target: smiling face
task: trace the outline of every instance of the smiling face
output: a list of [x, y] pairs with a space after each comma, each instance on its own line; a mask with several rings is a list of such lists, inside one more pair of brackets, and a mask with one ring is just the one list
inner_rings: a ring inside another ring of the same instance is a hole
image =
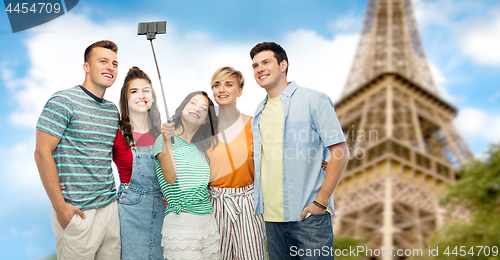
[[197, 128], [207, 121], [208, 115], [209, 104], [207, 98], [200, 94], [199, 94], [192, 97], [191, 99], [186, 105], [182, 111], [182, 123], [188, 127], [192, 127]]
[[130, 82], [128, 88], [127, 96], [129, 113], [144, 113], [148, 112], [152, 105], [154, 101], [153, 95], [152, 94], [152, 90], [151, 86], [147, 80], [143, 79], [135, 79]]
[[286, 83], [286, 72], [287, 64], [284, 59], [279, 65], [274, 55], [274, 52], [267, 50], [256, 54], [252, 60], [252, 65], [255, 79], [258, 84], [263, 88], [267, 90], [274, 88], [281, 83]]
[[117, 57], [116, 53], [109, 49], [104, 48], [100, 47], [96, 47], [91, 51], [90, 58], [87, 62], [84, 63], [84, 71], [88, 74], [90, 82], [95, 86], [101, 88], [105, 89], [111, 87], [115, 80], [118, 73], [118, 66]]
[[242, 93], [242, 89], [239, 87], [238, 82], [236, 76], [233, 76], [227, 79], [215, 82], [212, 88], [214, 99], [218, 105], [223, 106], [227, 106], [236, 107], [237, 97], [240, 97]]

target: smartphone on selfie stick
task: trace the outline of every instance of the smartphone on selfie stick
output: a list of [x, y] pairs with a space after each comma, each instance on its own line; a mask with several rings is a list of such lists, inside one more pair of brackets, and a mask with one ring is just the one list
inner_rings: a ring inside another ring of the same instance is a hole
[[[168, 110], [167, 103], [164, 90], [158, 65], [154, 49], [152, 41], [156, 38], [156, 34], [166, 34], [166, 21], [158, 21], [156, 22], [147, 22], [138, 24], [138, 35], [146, 35], [148, 41], [150, 41], [157, 70], [163, 97], [166, 115], [167, 121], [169, 124], [171, 121]], [[175, 142], [173, 137], [171, 137], [170, 140], [173, 145]]]

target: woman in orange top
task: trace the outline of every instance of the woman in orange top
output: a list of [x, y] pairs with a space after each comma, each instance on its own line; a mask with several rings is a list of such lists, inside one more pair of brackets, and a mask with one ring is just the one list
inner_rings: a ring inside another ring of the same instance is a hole
[[266, 241], [263, 215], [254, 216], [253, 192], [254, 172], [253, 149], [253, 138], [251, 126], [251, 116], [242, 114], [236, 109], [237, 98], [242, 95], [244, 80], [242, 73], [230, 67], [222, 67], [214, 72], [211, 83], [214, 99], [219, 105], [218, 145], [213, 149], [207, 150], [211, 174], [209, 185], [213, 207], [221, 236], [221, 250], [223, 259], [267, 259]]

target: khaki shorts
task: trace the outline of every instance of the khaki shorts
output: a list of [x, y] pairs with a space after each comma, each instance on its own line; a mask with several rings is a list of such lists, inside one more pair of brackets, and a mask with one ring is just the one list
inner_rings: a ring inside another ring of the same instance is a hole
[[83, 219], [77, 214], [75, 214], [65, 229], [62, 229], [57, 219], [54, 209], [52, 209], [51, 217], [52, 227], [56, 237], [57, 260], [85, 260], [89, 259], [104, 260], [119, 260], [121, 251], [120, 230], [118, 208], [116, 201], [103, 208], [86, 210], [83, 212], [87, 218]]

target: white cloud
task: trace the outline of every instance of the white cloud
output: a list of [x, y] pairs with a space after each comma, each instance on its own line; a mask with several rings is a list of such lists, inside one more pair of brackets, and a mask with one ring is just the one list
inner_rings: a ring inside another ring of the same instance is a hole
[[0, 63], [0, 75], [3, 80], [4, 78], [4, 85], [9, 89], [13, 89], [15, 86], [21, 84], [18, 82], [14, 82], [15, 72], [10, 68], [18, 64], [11, 62], [7, 61], [3, 61], [1, 62]]
[[[150, 45], [144, 36], [136, 36], [136, 23], [118, 23], [114, 21], [109, 21], [99, 25], [86, 18], [85, 16], [68, 13], [63, 17], [46, 24], [42, 29], [56, 33], [48, 33], [36, 34], [25, 41], [26, 46], [31, 64], [26, 76], [21, 78], [16, 77], [12, 72], [15, 68], [12, 64], [2, 63], [1, 74], [3, 81], [11, 85], [10, 89], [14, 99], [18, 101], [18, 105], [14, 113], [9, 118], [11, 123], [15, 125], [34, 128], [38, 117], [46, 101], [55, 92], [84, 82], [83, 61], [83, 53], [86, 47], [93, 42], [103, 39], [113, 40], [118, 46], [119, 73], [114, 85], [106, 93], [105, 98], [118, 104], [119, 92], [124, 78], [129, 68], [133, 66], [138, 66], [149, 74], [158, 94], [160, 90], [157, 73]], [[212, 73], [220, 66], [229, 65], [241, 70], [248, 79], [249, 85], [244, 92], [257, 92], [261, 99], [264, 92], [257, 87], [251, 78], [252, 73], [248, 53], [253, 44], [231, 45], [214, 41], [209, 36], [199, 32], [182, 33], [169, 26], [167, 35], [158, 35], [154, 43], [171, 116], [176, 107], [188, 93], [197, 90], [210, 91], [209, 83]], [[249, 102], [253, 109], [246, 109], [245, 113], [252, 113], [257, 101], [254, 99]], [[249, 94], [242, 97], [242, 105], [246, 105], [244, 101], [253, 95]], [[163, 100], [159, 104], [163, 106]], [[75, 31], [76, 26], [79, 30]]]
[[481, 1], [469, 0], [413, 0], [413, 7], [416, 20], [421, 30], [425, 30], [430, 27], [435, 25], [444, 27], [451, 30], [462, 29], [462, 25], [466, 23], [463, 15], [475, 11], [482, 10], [484, 4]]
[[[473, 61], [479, 64], [490, 65], [496, 66], [500, 65], [500, 49], [496, 46], [500, 46], [500, 5], [493, 6], [482, 1], [464, 0], [437, 0], [433, 1], [423, 0], [416, 0], [414, 3], [415, 16], [421, 30], [423, 31], [434, 26], [446, 29], [452, 36], [447, 44], [449, 48], [457, 43], [462, 53], [467, 56], [471, 57]], [[483, 14], [477, 17], [478, 12]]]
[[[149, 73], [160, 102], [160, 110], [164, 118], [163, 103], [156, 70], [149, 42], [143, 36], [136, 36], [136, 22], [129, 22], [106, 21], [98, 25], [84, 16], [69, 13], [39, 28], [51, 32], [34, 34], [24, 41], [27, 50], [29, 61], [26, 75], [16, 75], [17, 64], [0, 60], [0, 75], [17, 106], [9, 118], [10, 124], [19, 127], [35, 128], [37, 119], [45, 103], [54, 92], [80, 84], [84, 81], [83, 62], [83, 52], [89, 44], [102, 39], [110, 39], [118, 44], [119, 73], [114, 85], [105, 93], [105, 98], [118, 104], [120, 89], [128, 69], [133, 66], [137, 66]], [[258, 102], [265, 97], [265, 91], [254, 82], [249, 50], [260, 41], [241, 43], [231, 43], [221, 42], [202, 32], [181, 32], [170, 26], [166, 35], [158, 35], [154, 44], [167, 97], [170, 116], [187, 93], [197, 90], [210, 91], [209, 81], [214, 71], [221, 66], [232, 66], [242, 71], [246, 79], [243, 96], [239, 99], [239, 107], [243, 113], [253, 114]], [[299, 30], [287, 33], [279, 43], [286, 49], [290, 61], [289, 80], [296, 80], [301, 85], [327, 93], [334, 100], [338, 99], [347, 77], [358, 42], [358, 35], [338, 34], [332, 39], [325, 38], [312, 31]], [[42, 186], [33, 157], [35, 139], [32, 135], [12, 148], [0, 147], [0, 155], [5, 165], [5, 171], [16, 174], [1, 174], [2, 183], [8, 183], [7, 189], [11, 196], [20, 199], [13, 200], [9, 207], [22, 206], [16, 202], [22, 200], [31, 203], [50, 203]]]
[[[34, 135], [19, 141], [14, 147], [4, 147], [0, 148], [0, 156], [2, 159], [2, 174], [0, 174], [0, 183], [5, 183], [0, 195], [10, 198], [3, 204], [3, 209], [0, 213], [0, 219], [13, 210], [21, 208], [28, 208], [45, 204], [50, 208], [50, 202], [46, 194], [40, 179], [33, 155], [34, 154], [35, 140]], [[17, 232], [13, 228], [10, 232]], [[25, 235], [29, 233], [21, 233]]]
[[496, 66], [500, 65], [500, 11], [497, 11], [491, 20], [477, 22], [472, 26], [470, 26], [462, 36], [461, 47], [464, 53], [472, 58], [474, 62], [479, 64], [492, 65]]
[[290, 62], [289, 74], [288, 78], [296, 80], [299, 85], [315, 89], [328, 94], [332, 100], [336, 100], [340, 98], [341, 92], [346, 82], [356, 50], [359, 37], [357, 34], [338, 34], [332, 39], [326, 39], [318, 35], [315, 31], [300, 30], [295, 32], [288, 34], [283, 41], [283, 45], [287, 52]]
[[350, 13], [350, 14], [343, 16], [340, 17], [333, 22], [329, 23], [328, 26], [331, 31], [336, 32], [340, 31], [343, 32], [353, 32], [358, 33], [361, 31], [361, 27], [363, 23], [364, 19], [363, 17], [357, 17]]
[[[34, 128], [37, 119], [46, 101], [54, 92], [82, 83], [84, 79], [84, 73], [82, 69], [84, 49], [91, 43], [103, 39], [113, 40], [118, 46], [119, 74], [114, 84], [106, 93], [105, 97], [117, 104], [121, 85], [128, 69], [132, 66], [138, 66], [147, 72], [152, 79], [155, 89], [160, 93], [156, 70], [150, 45], [144, 36], [136, 36], [136, 24], [112, 21], [99, 25], [89, 20], [84, 16], [69, 13], [63, 17], [46, 24], [42, 29], [53, 33], [36, 34], [29, 38], [25, 42], [31, 64], [26, 76], [18, 79], [13, 72], [15, 66], [4, 62], [1, 67], [3, 81], [11, 84], [11, 92], [18, 104], [16, 110], [9, 118], [11, 123], [15, 125]], [[245, 113], [252, 114], [258, 102], [265, 96], [265, 92], [254, 83], [249, 51], [256, 42], [233, 44], [220, 42], [201, 32], [180, 32], [169, 26], [167, 35], [158, 35], [154, 44], [165, 89], [170, 115], [185, 96], [191, 91], [200, 90], [210, 91], [209, 82], [212, 74], [218, 67], [228, 65], [242, 71], [247, 80], [243, 95], [240, 99], [240, 109]], [[357, 46], [357, 35], [338, 35], [333, 39], [326, 39], [311, 31], [300, 30], [295, 32], [288, 33], [280, 43], [287, 50], [291, 66], [289, 80], [297, 79], [299, 84], [327, 92], [335, 99], [343, 86]], [[76, 33], [75, 27], [80, 28]]]
[[35, 139], [31, 137], [24, 140], [20, 140], [20, 142], [14, 146], [7, 149], [4, 148], [0, 150], [0, 156], [5, 159], [3, 167], [5, 172], [10, 174], [2, 174], [2, 183], [8, 183], [7, 189], [12, 189], [11, 194], [14, 197], [21, 195], [24, 197], [29, 198], [30, 203], [46, 202], [45, 198], [42, 198], [38, 195], [44, 190], [39, 177], [35, 162], [33, 158]]
[[435, 1], [413, 0], [413, 7], [416, 20], [420, 28], [423, 30], [431, 25], [449, 25], [449, 17], [452, 11], [451, 4], [452, 0], [441, 0]]
[[429, 63], [429, 67], [435, 84], [438, 85], [442, 85], [446, 83], [447, 81], [447, 80], [439, 68], [431, 62], [427, 62]]
[[500, 115], [496, 114], [490, 114], [482, 110], [476, 108], [468, 107], [460, 110], [457, 117], [454, 121], [454, 123], [457, 127], [458, 130], [462, 136], [467, 139], [478, 138], [484, 141], [485, 143], [490, 142], [494, 142], [496, 143], [500, 141]]
[[456, 101], [454, 97], [450, 95], [448, 90], [446, 86], [447, 81], [448, 81], [441, 70], [434, 64], [432, 62], [428, 61], [430, 71], [432, 75], [433, 79], [438, 91], [439, 96], [444, 99], [450, 102], [452, 102]]

